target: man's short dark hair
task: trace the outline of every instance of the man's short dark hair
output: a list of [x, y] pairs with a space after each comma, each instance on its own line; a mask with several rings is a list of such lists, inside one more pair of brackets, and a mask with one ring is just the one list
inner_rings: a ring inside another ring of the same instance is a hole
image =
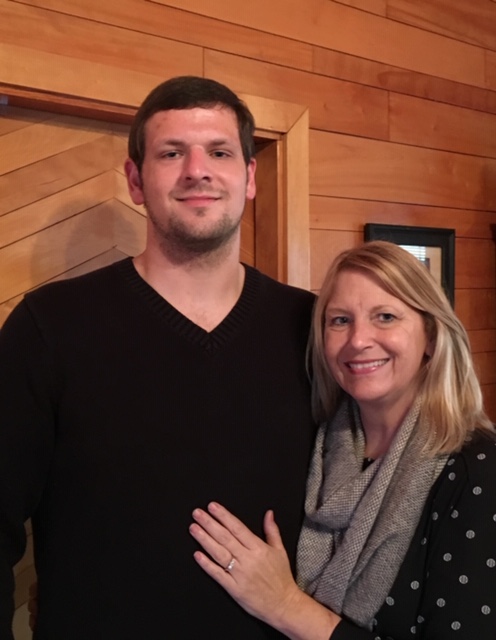
[[132, 123], [129, 136], [128, 149], [129, 156], [141, 172], [145, 154], [145, 127], [147, 122], [155, 113], [175, 109], [209, 108], [220, 106], [232, 110], [236, 116], [243, 156], [247, 166], [254, 155], [255, 151], [254, 142], [254, 133], [255, 125], [253, 116], [244, 102], [232, 91], [224, 85], [211, 79], [193, 76], [179, 76], [165, 81], [152, 90], [145, 99], [139, 108]]

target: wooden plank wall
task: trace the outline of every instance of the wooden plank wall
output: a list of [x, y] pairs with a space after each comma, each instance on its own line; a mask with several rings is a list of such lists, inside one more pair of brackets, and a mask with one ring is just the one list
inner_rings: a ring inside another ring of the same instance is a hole
[[83, 273], [126, 256], [137, 254], [143, 245], [146, 224], [143, 210], [133, 205], [128, 195], [122, 168], [126, 153], [126, 130], [122, 126], [12, 107], [4, 106], [0, 108], [0, 143], [2, 151], [0, 161], [0, 325], [25, 292], [46, 282]]
[[69, 94], [73, 91], [111, 102], [129, 94], [138, 99], [161, 79], [181, 72], [215, 77], [241, 92], [309, 106], [310, 121], [310, 219], [312, 288], [318, 289], [327, 264], [337, 251], [361, 242], [364, 222], [377, 222], [456, 228], [456, 309], [468, 329], [491, 415], [496, 420], [496, 254], [492, 231], [496, 218], [496, 3], [490, 0], [252, 0], [248, 2], [237, 0], [0, 0], [0, 81]]

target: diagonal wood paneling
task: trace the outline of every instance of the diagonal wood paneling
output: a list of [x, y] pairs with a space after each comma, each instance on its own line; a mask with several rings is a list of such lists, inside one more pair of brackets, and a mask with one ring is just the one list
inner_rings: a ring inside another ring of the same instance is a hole
[[130, 206], [121, 167], [126, 156], [125, 128], [118, 125], [4, 106], [0, 111], [0, 142], [2, 149], [0, 160], [0, 325], [24, 293], [46, 282], [86, 272], [126, 255], [138, 253], [144, 245], [145, 214]]

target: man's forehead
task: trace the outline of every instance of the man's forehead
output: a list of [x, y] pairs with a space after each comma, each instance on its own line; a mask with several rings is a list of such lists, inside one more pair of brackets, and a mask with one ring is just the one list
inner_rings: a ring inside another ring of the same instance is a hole
[[232, 109], [223, 105], [214, 105], [210, 106], [193, 107], [185, 109], [171, 109], [158, 111], [151, 116], [147, 122], [147, 128], [151, 128], [158, 127], [169, 124], [171, 125], [185, 123], [195, 126], [207, 127], [216, 125], [231, 126], [237, 130], [237, 120], [236, 115]]
[[230, 108], [220, 105], [209, 107], [196, 107], [189, 109], [173, 109], [156, 112], [147, 122], [145, 128], [145, 134], [148, 144], [162, 143], [166, 141], [182, 142], [186, 145], [190, 142], [210, 143], [214, 140], [218, 141], [223, 140], [232, 144], [241, 145], [238, 125], [235, 113]]

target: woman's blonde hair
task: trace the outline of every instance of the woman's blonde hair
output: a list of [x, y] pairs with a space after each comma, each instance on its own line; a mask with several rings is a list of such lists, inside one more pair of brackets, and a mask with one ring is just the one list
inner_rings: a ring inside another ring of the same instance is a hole
[[374, 278], [385, 290], [422, 315], [424, 319], [427, 337], [433, 344], [432, 356], [425, 362], [419, 376], [422, 402], [419, 424], [425, 429], [425, 451], [431, 455], [442, 453], [451, 453], [460, 449], [473, 430], [494, 431], [494, 427], [484, 411], [481, 390], [475, 373], [466, 331], [454, 312], [445, 294], [424, 265], [407, 251], [396, 245], [385, 241], [372, 241], [353, 249], [342, 252], [332, 263], [325, 277], [314, 312], [310, 349], [312, 373], [312, 399], [314, 416], [319, 421], [328, 419], [335, 411], [344, 393], [333, 377], [325, 359], [324, 346], [325, 311], [333, 292], [338, 275], [345, 271], [359, 271]]

